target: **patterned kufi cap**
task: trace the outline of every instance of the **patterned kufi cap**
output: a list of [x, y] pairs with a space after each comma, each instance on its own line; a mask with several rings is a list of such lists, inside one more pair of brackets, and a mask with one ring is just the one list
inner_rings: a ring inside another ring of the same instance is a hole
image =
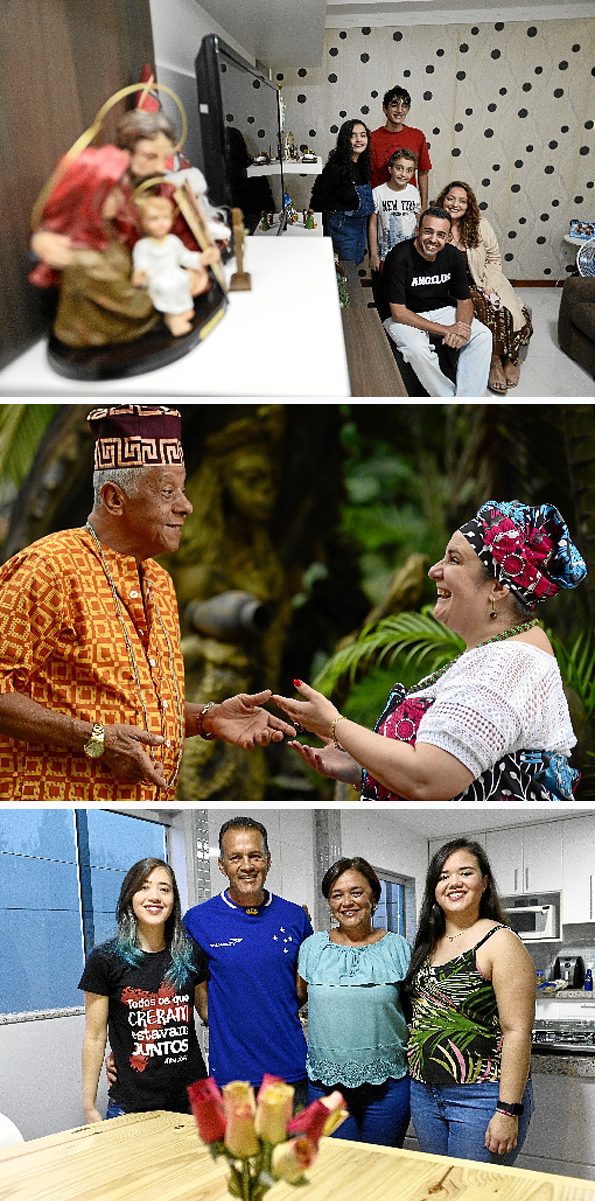
[[564, 588], [575, 588], [587, 574], [585, 562], [572, 540], [568, 529], [558, 509], [549, 503], [531, 507], [518, 501], [500, 502], [490, 500], [481, 506], [474, 518], [460, 527], [460, 531], [467, 539], [489, 572], [498, 580], [508, 585], [512, 593], [532, 608]]
[[181, 418], [178, 410], [165, 406], [143, 405], [120, 405], [94, 409], [87, 417], [95, 439], [94, 470], [100, 470], [144, 466], [184, 466], [184, 460], [181, 439]]

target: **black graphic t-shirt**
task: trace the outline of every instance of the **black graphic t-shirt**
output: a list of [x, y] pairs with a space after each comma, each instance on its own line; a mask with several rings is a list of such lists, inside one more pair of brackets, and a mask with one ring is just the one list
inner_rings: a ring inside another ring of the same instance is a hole
[[181, 988], [163, 982], [172, 960], [168, 950], [145, 954], [139, 967], [129, 967], [113, 949], [113, 944], [105, 944], [91, 951], [78, 987], [85, 991], [109, 997], [108, 1031], [117, 1071], [117, 1083], [110, 1087], [111, 1098], [129, 1110], [136, 1112], [161, 1109], [176, 1112], [189, 1112], [187, 1086], [207, 1074], [194, 1028], [194, 993], [196, 985], [209, 978], [206, 958], [198, 946], [193, 944], [195, 970], [189, 972]]
[[380, 314], [383, 321], [390, 313], [390, 303], [403, 305], [412, 312], [421, 313], [447, 306], [456, 307], [457, 301], [470, 299], [469, 285], [463, 255], [451, 245], [444, 246], [432, 263], [417, 252], [413, 239], [395, 245], [386, 257], [383, 276], [385, 310]]

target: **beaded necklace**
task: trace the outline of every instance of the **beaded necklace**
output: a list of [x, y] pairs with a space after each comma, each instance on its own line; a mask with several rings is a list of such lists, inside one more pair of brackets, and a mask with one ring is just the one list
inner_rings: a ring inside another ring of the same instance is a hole
[[[473, 650], [485, 646], [491, 643], [502, 641], [511, 637], [529, 630], [538, 624], [538, 617], [535, 618], [510, 628], [483, 641]], [[468, 651], [465, 650], [431, 674], [422, 678], [418, 683], [406, 691], [409, 693], [427, 689], [434, 683]]]
[[[149, 733], [149, 719], [133, 647], [125, 623], [120, 601], [112, 575], [99, 539], [92, 525], [87, 521], [85, 527], [91, 535], [98, 550], [101, 563], [112, 593], [117, 614], [123, 634], [133, 675], [142, 706], [146, 731]], [[173, 653], [169, 637], [160, 613], [156, 597], [154, 597], [155, 612], [168, 650], [170, 672], [174, 687], [178, 724], [179, 750], [173, 775], [167, 786], [168, 790], [175, 786], [179, 773], [183, 749], [184, 721], [180, 694], [178, 686]], [[161, 696], [157, 691], [162, 733], [165, 740], [165, 719]], [[154, 748], [148, 747], [150, 758], [156, 763]]]

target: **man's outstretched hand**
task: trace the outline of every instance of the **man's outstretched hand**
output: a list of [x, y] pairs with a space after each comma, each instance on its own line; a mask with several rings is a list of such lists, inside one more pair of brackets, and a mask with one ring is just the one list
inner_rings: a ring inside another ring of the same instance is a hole
[[203, 723], [203, 733], [212, 734], [245, 750], [252, 750], [255, 745], [266, 746], [272, 742], [281, 742], [285, 735], [295, 738], [296, 728], [261, 707], [270, 700], [272, 693], [268, 689], [256, 694], [239, 694], [211, 707], [206, 714]]

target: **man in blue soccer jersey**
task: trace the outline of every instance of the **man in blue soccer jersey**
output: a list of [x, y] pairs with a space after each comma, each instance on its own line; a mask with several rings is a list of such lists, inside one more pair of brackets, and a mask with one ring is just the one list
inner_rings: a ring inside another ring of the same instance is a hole
[[299, 996], [296, 981], [299, 946], [314, 931], [302, 906], [285, 900], [264, 889], [271, 862], [265, 826], [249, 817], [235, 817], [221, 826], [219, 867], [230, 883], [222, 893], [189, 910], [183, 921], [188, 934], [200, 945], [208, 960], [210, 981], [201, 986], [205, 999], [199, 1010], [209, 1026], [209, 1071], [220, 1086], [238, 1078], [259, 1086], [265, 1073], [279, 1076], [295, 1087], [295, 1104], [306, 1103], [307, 1081], [305, 1065], [306, 1045], [299, 1017], [299, 1007], [304, 998]]

